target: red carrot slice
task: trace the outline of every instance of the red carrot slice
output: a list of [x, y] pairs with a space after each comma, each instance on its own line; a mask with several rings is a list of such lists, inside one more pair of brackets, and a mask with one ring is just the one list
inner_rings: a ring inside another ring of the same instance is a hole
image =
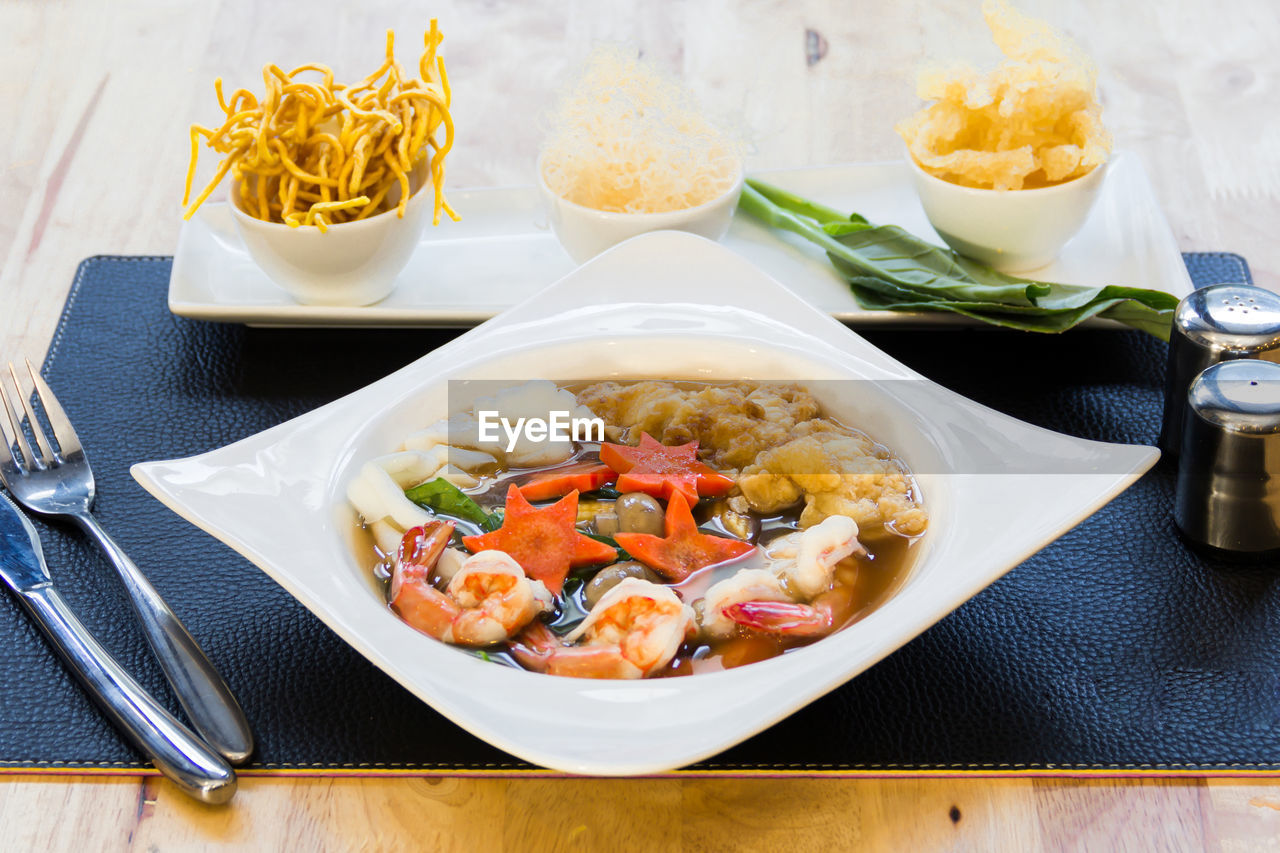
[[588, 492], [598, 489], [614, 480], [617, 476], [611, 467], [602, 463], [582, 462], [553, 469], [536, 475], [518, 489], [527, 500], [544, 500], [561, 497], [573, 491]]
[[681, 492], [675, 492], [669, 501], [664, 521], [664, 537], [638, 533], [617, 533], [614, 538], [629, 554], [669, 579], [676, 582], [683, 580], [694, 571], [742, 557], [754, 550], [753, 544], [739, 540], [700, 533], [695, 525], [689, 505]]
[[734, 481], [697, 460], [697, 441], [670, 447], [661, 444], [646, 433], [642, 433], [640, 444], [636, 447], [606, 443], [601, 446], [600, 459], [620, 474], [616, 487], [620, 492], [639, 491], [667, 501], [675, 493], [682, 494], [690, 506], [697, 503], [699, 495], [720, 496], [727, 494], [734, 487]]
[[579, 494], [574, 490], [551, 506], [536, 508], [528, 502], [517, 487], [513, 485], [508, 490], [502, 526], [497, 530], [486, 534], [462, 537], [464, 546], [473, 553], [485, 550], [499, 550], [507, 553], [520, 564], [530, 578], [543, 581], [553, 594], [560, 594], [566, 576], [571, 568], [613, 562], [618, 554], [613, 547], [579, 533], [575, 527]]

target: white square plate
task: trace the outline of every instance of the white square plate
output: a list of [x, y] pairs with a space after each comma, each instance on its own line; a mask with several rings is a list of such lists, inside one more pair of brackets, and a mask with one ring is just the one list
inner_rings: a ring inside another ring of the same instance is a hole
[[[169, 307], [176, 314], [197, 319], [266, 325], [473, 326], [528, 298], [575, 268], [551, 232], [534, 187], [451, 191], [448, 197], [463, 219], [428, 230], [390, 296], [375, 305], [354, 308], [300, 305], [272, 283], [248, 256], [226, 204], [206, 203], [182, 229], [170, 278]], [[1119, 284], [1163, 290], [1180, 297], [1193, 290], [1189, 275], [1139, 159], [1129, 152], [1115, 154], [1100, 195], [1084, 227], [1054, 263], [1031, 275], [1045, 280], [1092, 285]], [[959, 315], [864, 311], [821, 253], [794, 235], [778, 235], [739, 214], [722, 244], [758, 265], [819, 310], [857, 327], [884, 324], [974, 324]], [[753, 176], [842, 210], [857, 211], [876, 223], [893, 223], [942, 246], [920, 205], [905, 162], [886, 162], [755, 172]], [[1089, 321], [1119, 328], [1108, 321]]]
[[[688, 764], [734, 745], [842, 684], [895, 650], [1123, 490], [1159, 458], [1154, 448], [1105, 444], [1072, 438], [1028, 425], [978, 405], [918, 376], [723, 246], [680, 232], [657, 232], [621, 244], [509, 311], [364, 389], [275, 428], [198, 457], [134, 465], [133, 476], [156, 497], [257, 564], [363, 655], [459, 726], [522, 759], [567, 772], [612, 775], [655, 773]], [[601, 682], [536, 674], [489, 663], [423, 636], [399, 620], [353, 555], [354, 516], [343, 495], [364, 460], [393, 450], [405, 435], [445, 414], [448, 379], [563, 380], [642, 376], [720, 379], [783, 379], [824, 383], [827, 409], [896, 449], [916, 474], [931, 520], [910, 575], [897, 594], [859, 623], [791, 654], [729, 671], [636, 682]]]

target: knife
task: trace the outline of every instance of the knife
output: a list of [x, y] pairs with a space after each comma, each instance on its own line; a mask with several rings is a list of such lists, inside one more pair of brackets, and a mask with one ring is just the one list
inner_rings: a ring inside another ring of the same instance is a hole
[[37, 531], [4, 493], [0, 491], [0, 578], [13, 590], [68, 667], [130, 742], [153, 762], [157, 769], [190, 795], [205, 803], [218, 804], [229, 801], [236, 790], [236, 774], [225, 760], [157, 702], [108, 653], [77, 618], [54, 587], [46, 565]]

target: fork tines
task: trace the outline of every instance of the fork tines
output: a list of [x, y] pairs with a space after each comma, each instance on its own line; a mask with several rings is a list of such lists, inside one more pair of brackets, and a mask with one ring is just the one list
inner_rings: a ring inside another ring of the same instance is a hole
[[[80, 450], [79, 442], [69, 420], [48, 385], [34, 368], [29, 360], [24, 360], [31, 387], [48, 424], [57, 447], [56, 452], [31, 400], [32, 392], [26, 391], [12, 362], [8, 363], [8, 371], [12, 386], [12, 391], [0, 379], [0, 402], [4, 409], [4, 417], [0, 417], [0, 475], [24, 473], [23, 468], [27, 471], [44, 469]], [[34, 438], [37, 455], [28, 440], [28, 434]], [[14, 459], [14, 446], [22, 460]]]

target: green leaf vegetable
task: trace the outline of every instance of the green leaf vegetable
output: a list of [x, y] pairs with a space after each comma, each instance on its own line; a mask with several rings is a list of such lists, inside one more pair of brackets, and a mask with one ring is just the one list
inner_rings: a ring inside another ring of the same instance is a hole
[[621, 496], [621, 492], [609, 484], [589, 492], [580, 495], [580, 501], [587, 500], [615, 500]]
[[1062, 332], [1093, 316], [1114, 320], [1167, 341], [1177, 298], [1166, 292], [1122, 286], [1088, 286], [1036, 281], [1002, 273], [966, 257], [926, 242], [895, 225], [874, 225], [857, 213], [845, 214], [750, 178], [744, 187], [739, 208], [768, 226], [797, 234], [822, 248], [838, 273], [847, 280], [857, 301], [863, 308], [902, 311], [947, 311], [1003, 327], [1046, 333]]
[[624, 549], [619, 544], [616, 540], [611, 537], [605, 535], [589, 532], [583, 534], [590, 538], [610, 546], [614, 548], [617, 552], [616, 561], [629, 561], [633, 559], [631, 555]]
[[438, 514], [447, 516], [471, 523], [487, 531], [497, 530], [502, 524], [502, 513], [488, 513], [468, 496], [446, 479], [438, 478], [423, 483], [406, 490], [405, 495], [411, 501]]

